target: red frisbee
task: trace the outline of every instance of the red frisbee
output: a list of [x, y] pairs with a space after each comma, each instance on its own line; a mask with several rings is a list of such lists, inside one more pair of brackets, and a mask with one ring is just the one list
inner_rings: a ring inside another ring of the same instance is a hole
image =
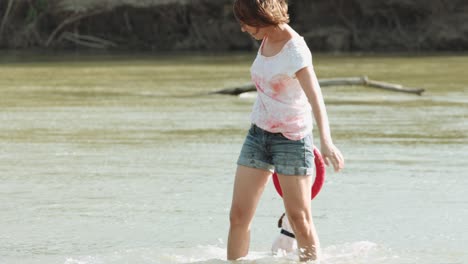
[[[314, 154], [314, 161], [316, 169], [316, 176], [311, 191], [311, 199], [314, 199], [321, 189], [324, 183], [325, 179], [325, 166], [324, 161], [318, 149], [314, 146], [313, 152]], [[274, 172], [273, 175], [273, 182], [276, 190], [281, 197], [283, 196], [281, 188], [278, 177], [276, 172]]]

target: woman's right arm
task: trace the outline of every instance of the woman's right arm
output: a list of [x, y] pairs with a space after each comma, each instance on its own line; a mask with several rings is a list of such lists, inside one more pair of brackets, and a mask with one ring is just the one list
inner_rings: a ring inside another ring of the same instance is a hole
[[325, 163], [328, 166], [332, 164], [336, 172], [337, 172], [344, 168], [344, 158], [340, 151], [333, 143], [330, 130], [328, 118], [324, 101], [319, 83], [313, 67], [309, 66], [298, 71], [296, 75], [311, 105], [315, 120], [319, 129], [321, 153]]

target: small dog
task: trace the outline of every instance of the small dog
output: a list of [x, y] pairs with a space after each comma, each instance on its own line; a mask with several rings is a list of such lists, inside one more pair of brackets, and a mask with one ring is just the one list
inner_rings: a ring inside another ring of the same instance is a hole
[[286, 255], [290, 253], [297, 253], [297, 242], [291, 226], [287, 216], [284, 212], [280, 218], [279, 217], [278, 224], [278, 228], [282, 228], [281, 229], [280, 233], [274, 242], [272, 246], [272, 250], [273, 254], [278, 255]]

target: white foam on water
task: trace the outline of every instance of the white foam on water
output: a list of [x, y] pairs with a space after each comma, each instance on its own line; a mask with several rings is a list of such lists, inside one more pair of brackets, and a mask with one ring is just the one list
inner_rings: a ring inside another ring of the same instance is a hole
[[[120, 251], [98, 256], [69, 257], [63, 264], [118, 264], [129, 263], [152, 264], [186, 264], [190, 263], [199, 264], [222, 264], [231, 263], [226, 260], [226, 249], [224, 246], [211, 245], [199, 246], [191, 248], [156, 249], [152, 248], [144, 248]], [[329, 246], [323, 249], [321, 264], [393, 264], [416, 263], [416, 259], [404, 258], [400, 257], [390, 249], [369, 241], [361, 241], [339, 245]], [[299, 264], [297, 257], [293, 255], [281, 256], [273, 256], [270, 251], [263, 252], [255, 251], [251, 251], [248, 256], [236, 262], [242, 264]]]
[[330, 246], [324, 249], [321, 264], [360, 264], [364, 263], [381, 264], [389, 264], [396, 263], [400, 264], [405, 263], [403, 259], [390, 249], [368, 241], [361, 241], [359, 242], [349, 243], [337, 246]]

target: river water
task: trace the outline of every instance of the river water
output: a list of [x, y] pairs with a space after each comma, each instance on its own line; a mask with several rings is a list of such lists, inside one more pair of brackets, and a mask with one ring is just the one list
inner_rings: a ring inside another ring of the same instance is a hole
[[[208, 92], [249, 82], [249, 66], [255, 54], [205, 55], [49, 55], [1, 53], [0, 66], [0, 264], [28, 263], [95, 264], [108, 263], [227, 263], [225, 257], [229, 210], [235, 163], [249, 123], [249, 117], [254, 95], [239, 97], [207, 94]], [[320, 78], [368, 75], [372, 79], [425, 88], [426, 92], [421, 96], [391, 92], [357, 86], [323, 87], [334, 140], [346, 157], [346, 169], [338, 175], [328, 168], [325, 186], [311, 205], [322, 245], [325, 264], [468, 263], [468, 160], [468, 55], [389, 56], [316, 55], [313, 62]], [[261, 200], [252, 228], [251, 251], [244, 263], [296, 263], [289, 257], [272, 257], [268, 250], [279, 231], [275, 225], [283, 210], [281, 201], [270, 182]]]

